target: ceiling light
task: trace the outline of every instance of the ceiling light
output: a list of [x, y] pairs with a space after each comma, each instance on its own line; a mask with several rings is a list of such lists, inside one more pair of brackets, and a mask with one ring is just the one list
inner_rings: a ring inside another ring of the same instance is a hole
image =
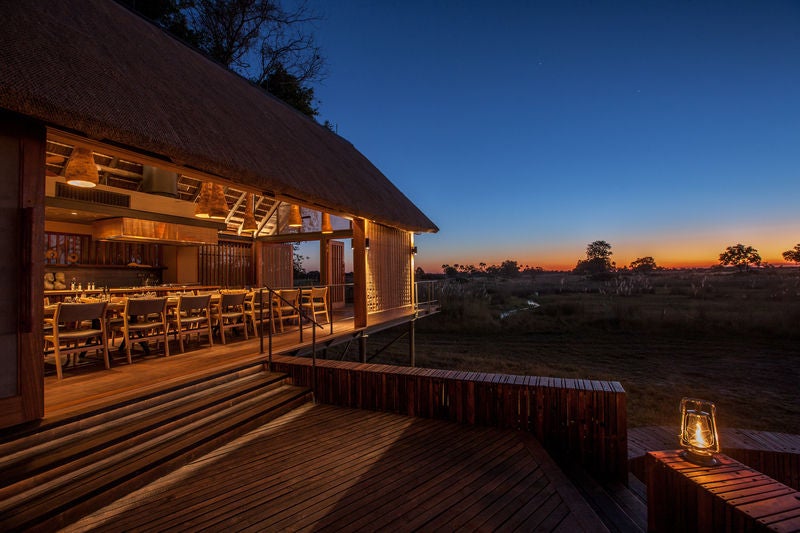
[[65, 168], [65, 175], [67, 183], [73, 186], [88, 188], [95, 187], [99, 182], [99, 175], [92, 151], [87, 148], [76, 146], [73, 150], [72, 154]]

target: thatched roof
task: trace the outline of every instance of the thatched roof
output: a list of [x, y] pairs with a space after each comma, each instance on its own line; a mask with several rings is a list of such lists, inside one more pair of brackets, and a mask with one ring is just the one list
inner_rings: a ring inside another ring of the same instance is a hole
[[0, 107], [39, 119], [49, 125], [79, 132], [93, 139], [107, 141], [168, 158], [173, 162], [221, 176], [232, 182], [251, 186], [278, 196], [287, 196], [343, 213], [347, 213], [411, 231], [431, 232], [439, 229], [366, 158], [347, 141], [333, 133], [114, 2], [107, 0], [28, 0], [3, 2], [0, 20]]

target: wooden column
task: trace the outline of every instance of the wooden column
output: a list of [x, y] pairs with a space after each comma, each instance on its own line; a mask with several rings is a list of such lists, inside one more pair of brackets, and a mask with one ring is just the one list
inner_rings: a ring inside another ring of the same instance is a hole
[[366, 233], [366, 221], [363, 219], [354, 219], [352, 224], [353, 230], [353, 278], [354, 286], [353, 290], [354, 320], [354, 326], [357, 328], [362, 328], [367, 326], [367, 261], [365, 245]]
[[321, 285], [326, 285], [330, 284], [329, 261], [329, 239], [324, 236], [320, 240], [319, 262], [320, 280]]
[[678, 450], [649, 452], [645, 458], [647, 477], [648, 530], [652, 532], [693, 531], [702, 532], [731, 531], [800, 531], [800, 493], [793, 489], [774, 480], [763, 474], [724, 455], [717, 455], [720, 464], [713, 466], [701, 466], [685, 460]]
[[42, 124], [10, 113], [0, 113], [0, 222], [4, 230], [0, 239], [4, 253], [1, 259], [0, 294], [0, 428], [14, 425], [44, 416], [42, 347], [43, 343], [43, 311], [45, 156], [46, 130]]

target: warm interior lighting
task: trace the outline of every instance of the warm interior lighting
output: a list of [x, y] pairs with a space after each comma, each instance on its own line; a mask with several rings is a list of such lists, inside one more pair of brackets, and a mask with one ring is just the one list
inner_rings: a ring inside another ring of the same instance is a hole
[[322, 213], [321, 224], [321, 234], [329, 234], [333, 233], [333, 229], [331, 224], [330, 215], [327, 213]]
[[224, 220], [228, 217], [229, 211], [229, 206], [228, 208], [223, 185], [214, 183], [213, 185], [209, 205], [209, 216], [211, 219]]
[[684, 450], [684, 456], [689, 460], [696, 463], [706, 465], [714, 465], [719, 462], [712, 456], [720, 450], [719, 441], [716, 423], [715, 408], [714, 403], [703, 400], [688, 398], [682, 398], [681, 403], [681, 424], [680, 443]]
[[74, 186], [87, 188], [94, 187], [99, 183], [99, 175], [92, 151], [83, 147], [76, 146], [73, 150], [72, 154], [66, 166], [65, 171], [66, 182], [70, 185]]
[[249, 194], [247, 195], [245, 211], [243, 221], [241, 228], [241, 233], [252, 233], [256, 231], [258, 227], [254, 215], [254, 194]]
[[200, 189], [195, 206], [194, 216], [201, 218], [209, 218], [209, 208], [211, 195], [213, 187], [210, 182], [203, 182]]
[[289, 218], [288, 222], [288, 226], [292, 228], [300, 228], [303, 226], [302, 217], [299, 205], [292, 204], [290, 210]]

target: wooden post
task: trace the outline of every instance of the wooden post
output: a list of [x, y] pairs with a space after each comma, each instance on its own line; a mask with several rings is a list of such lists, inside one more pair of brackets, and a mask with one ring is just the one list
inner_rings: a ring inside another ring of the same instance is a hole
[[353, 287], [354, 325], [357, 328], [363, 328], [367, 326], [367, 261], [365, 245], [366, 235], [366, 220], [358, 218], [353, 220], [352, 224], [353, 230], [353, 275], [354, 289]]
[[330, 285], [329, 262], [329, 240], [325, 235], [320, 240], [319, 264], [320, 274], [320, 285]]
[[4, 111], [0, 116], [0, 213], [0, 221], [4, 230], [0, 239], [5, 253], [1, 259], [3, 274], [0, 284], [2, 291], [3, 325], [0, 335], [4, 348], [0, 354], [0, 428], [15, 425], [44, 416], [44, 398], [42, 354], [43, 336], [41, 324], [43, 320], [44, 228], [45, 162], [46, 129], [42, 124]]
[[367, 363], [367, 341], [368, 335], [363, 333], [359, 336], [359, 355], [361, 363]]
[[409, 363], [411, 367], [415, 367], [415, 319], [409, 322], [409, 355], [410, 361]]

